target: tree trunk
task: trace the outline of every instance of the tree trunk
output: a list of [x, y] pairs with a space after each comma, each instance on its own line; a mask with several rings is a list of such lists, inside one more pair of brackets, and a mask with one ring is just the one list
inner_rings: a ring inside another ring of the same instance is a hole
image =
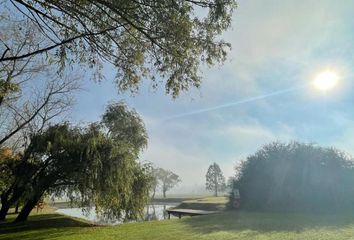
[[217, 197], [218, 193], [218, 185], [216, 173], [214, 173], [214, 177], [215, 191], [215, 197]]
[[155, 198], [156, 188], [154, 188], [153, 191], [152, 200], [156, 199]]
[[163, 193], [163, 198], [166, 198], [167, 187], [164, 181], [163, 183], [162, 189]]
[[16, 205], [15, 210], [15, 214], [18, 214], [19, 210], [19, 201]]
[[0, 221], [4, 221], [9, 210], [10, 206], [8, 204], [4, 204], [3, 201], [1, 206], [0, 213]]
[[22, 207], [21, 211], [17, 217], [14, 222], [21, 222], [26, 221], [30, 213], [37, 203], [39, 201], [40, 197], [36, 196], [26, 202], [24, 206]]
[[[17, 203], [23, 194], [25, 190], [25, 188], [23, 187], [10, 187], [6, 192], [1, 195], [1, 204], [2, 204], [0, 212], [0, 221], [5, 220], [7, 214], [9, 209], [13, 204]], [[11, 197], [8, 196], [12, 195], [11, 196]]]
[[2, 194], [1, 197], [1, 202], [0, 217], [0, 221], [1, 221], [5, 220], [6, 216], [11, 205], [9, 201], [8, 202], [8, 197], [10, 192], [8, 190], [7, 192]]
[[164, 220], [168, 218], [167, 217], [166, 205], [163, 205], [163, 216]]

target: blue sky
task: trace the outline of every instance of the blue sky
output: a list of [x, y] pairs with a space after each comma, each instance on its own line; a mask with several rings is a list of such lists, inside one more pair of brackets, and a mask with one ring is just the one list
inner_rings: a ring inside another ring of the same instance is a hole
[[[200, 89], [193, 89], [174, 100], [164, 94], [164, 85], [155, 91], [151, 87], [147, 78], [143, 84], [138, 95], [118, 94], [113, 82], [114, 74], [110, 66], [106, 66], [104, 72], [106, 80], [101, 83], [85, 81], [84, 90], [77, 94], [77, 102], [71, 115], [72, 120], [86, 122], [98, 120], [106, 104], [110, 101], [124, 100], [140, 114], [145, 122], [149, 135], [149, 146], [141, 156], [141, 160], [148, 160], [159, 166], [175, 171], [182, 179], [182, 184], [174, 191], [187, 192], [196, 191], [204, 186], [205, 176], [208, 165], [215, 161], [220, 165], [226, 177], [231, 176], [234, 172], [233, 168], [237, 162], [251, 154], [264, 144], [275, 140], [286, 141], [294, 140], [317, 143], [326, 146], [333, 145], [354, 155], [354, 84], [353, 80], [354, 50], [354, 19], [351, 15], [354, 11], [354, 1], [300, 0], [275, 1], [239, 0], [239, 6], [234, 15], [233, 26], [223, 37], [233, 45], [225, 65], [202, 69], [203, 82]], [[317, 73], [329, 68], [336, 71], [340, 77], [338, 86], [325, 94], [313, 88], [311, 84]], [[258, 99], [218, 109], [213, 107], [256, 98]], [[189, 113], [211, 108], [212, 110], [193, 114]], [[276, 91], [277, 95], [261, 98], [257, 97], [271, 94]], [[289, 90], [280, 95], [282, 90]]]

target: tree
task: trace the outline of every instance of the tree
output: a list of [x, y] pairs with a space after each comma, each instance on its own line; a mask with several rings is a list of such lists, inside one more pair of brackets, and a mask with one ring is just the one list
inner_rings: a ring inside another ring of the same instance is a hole
[[13, 55], [9, 43], [13, 39], [2, 40], [2, 48], [0, 52], [0, 62], [8, 62], [27, 58], [39, 54], [54, 53], [54, 57], [48, 59], [62, 67], [71, 62], [86, 64], [100, 71], [103, 62], [109, 62], [115, 66], [117, 70], [116, 81], [120, 90], [137, 90], [142, 78], [151, 78], [155, 87], [160, 80], [156, 77], [166, 79], [165, 89], [167, 93], [177, 96], [180, 91], [188, 90], [189, 86], [200, 86], [200, 75], [199, 68], [202, 63], [209, 65], [224, 62], [230, 44], [223, 41], [219, 36], [231, 26], [232, 13], [236, 6], [235, 0], [165, 1], [140, 1], [126, 0], [122, 1], [102, 0], [67, 1], [17, 0], [5, 0], [0, 4], [0, 9], [4, 9], [11, 20], [16, 21], [23, 18], [29, 20], [41, 30], [41, 36], [45, 37], [47, 41], [38, 41], [36, 49], [23, 49], [19, 54]]
[[122, 102], [112, 103], [107, 106], [105, 113], [102, 118], [101, 122], [107, 131], [107, 136], [117, 141], [123, 142], [129, 145], [135, 156], [137, 158], [141, 150], [147, 146], [147, 140], [148, 138], [144, 123], [138, 114], [135, 110], [129, 110], [126, 104]]
[[209, 166], [206, 176], [206, 189], [210, 191], [214, 191], [214, 195], [217, 196], [220, 191], [224, 191], [226, 186], [225, 183], [225, 179], [220, 168], [218, 164], [214, 163], [213, 164]]
[[17, 203], [25, 194], [29, 174], [32, 170], [32, 164], [27, 162], [23, 162], [23, 155], [19, 154], [15, 155], [13, 153], [10, 155], [6, 155], [1, 159], [0, 166], [1, 173], [0, 182], [1, 187], [0, 192], [1, 205], [0, 214], [0, 221], [4, 220], [8, 211], [10, 207]]
[[152, 168], [151, 170], [151, 174], [153, 178], [151, 184], [151, 188], [152, 194], [151, 199], [154, 199], [155, 197], [156, 192], [158, 187], [159, 187], [160, 184], [158, 176], [159, 172], [159, 168]]
[[[6, 200], [5, 196], [3, 193], [7, 190], [14, 180], [14, 172], [18, 163], [18, 156], [15, 154], [13, 152], [10, 148], [0, 148], [0, 193], [1, 193], [0, 197], [0, 201], [3, 205]], [[0, 217], [3, 215], [1, 211], [0, 212]], [[8, 208], [6, 211], [7, 212]]]
[[[156, 168], [154, 172], [155, 176], [155, 182], [157, 179], [158, 184], [161, 185], [162, 190], [163, 194], [163, 197], [166, 198], [166, 192], [168, 191], [177, 185], [181, 180], [178, 175], [174, 173], [171, 171], [160, 168]], [[159, 185], [154, 185], [157, 186]]]
[[[12, 174], [9, 172], [11, 172], [11, 168], [9, 163], [13, 158], [13, 154], [11, 149], [7, 148], [0, 148], [0, 192], [1, 192], [5, 189], [7, 184], [12, 180], [8, 179], [11, 178]], [[0, 200], [1, 202], [1, 198]]]
[[[36, 81], [31, 78], [27, 79], [28, 83], [34, 86], [28, 88], [24, 87], [22, 83], [18, 85], [21, 86], [21, 94], [17, 94], [16, 98], [10, 99], [4, 98], [0, 108], [0, 119], [1, 123], [0, 130], [0, 147], [8, 146], [14, 151], [18, 152], [19, 161], [13, 161], [7, 160], [7, 165], [10, 163], [11, 167], [5, 167], [12, 170], [6, 172], [10, 175], [6, 185], [8, 187], [1, 190], [0, 193], [2, 205], [0, 211], [0, 220], [4, 219], [9, 208], [19, 200], [25, 190], [33, 165], [30, 161], [30, 153], [25, 150], [28, 147], [31, 136], [42, 132], [48, 125], [52, 121], [68, 110], [72, 102], [71, 94], [77, 89], [75, 78], [67, 78], [63, 79], [58, 76], [53, 76], [41, 86], [36, 85]], [[32, 77], [37, 75], [29, 73]], [[26, 153], [22, 154], [23, 150]], [[13, 177], [20, 176], [20, 178]]]
[[313, 145], [295, 142], [287, 143], [274, 142], [263, 147], [240, 164], [234, 185], [239, 190], [242, 201], [242, 208], [256, 210], [286, 211], [309, 212], [324, 212], [347, 211], [353, 210], [354, 189], [353, 185], [354, 177], [354, 166], [353, 158], [347, 154], [334, 148], [325, 148]]
[[[0, 62], [0, 149], [10, 149], [17, 158], [8, 158], [1, 162], [2, 175], [0, 178], [5, 178], [5, 184], [0, 189], [1, 206], [0, 213], [0, 220], [4, 219], [9, 208], [13, 205], [19, 203], [20, 198], [22, 202], [23, 194], [27, 187], [33, 165], [29, 161], [28, 156], [23, 154], [28, 146], [30, 137], [39, 133], [48, 126], [51, 121], [54, 121], [69, 109], [72, 103], [72, 94], [78, 87], [78, 76], [72, 77], [71, 71], [63, 71], [59, 74], [46, 59], [50, 58], [52, 54], [48, 53], [46, 56], [36, 55], [21, 59], [17, 59], [12, 61]], [[6, 47], [5, 52], [14, 56], [18, 56], [23, 50], [30, 51], [38, 48], [38, 41], [45, 42], [44, 38], [40, 37], [39, 30], [35, 25], [27, 21], [10, 22], [5, 15], [0, 14], [0, 25], [3, 30], [0, 37], [3, 44], [0, 48]]]
[[[13, 188], [22, 187], [21, 197], [25, 196], [25, 202], [16, 220], [18, 222], [26, 220], [30, 212], [45, 193], [61, 195], [65, 193], [69, 198], [78, 203], [80, 207], [96, 206], [97, 214], [107, 217], [122, 219], [137, 219], [143, 215], [143, 209], [147, 202], [151, 179], [149, 172], [150, 166], [138, 162], [137, 158], [140, 152], [146, 145], [146, 132], [141, 120], [134, 110], [130, 110], [122, 103], [114, 103], [108, 106], [101, 122], [92, 124], [85, 128], [70, 127], [68, 123], [63, 123], [50, 126], [32, 136], [29, 144], [20, 160], [21, 164], [26, 166], [26, 173], [16, 174]], [[121, 123], [126, 121], [130, 123], [129, 127], [115, 123]], [[17, 194], [20, 191], [12, 191]], [[20, 166], [17, 171], [20, 172]]]
[[[15, 149], [25, 144], [25, 139], [30, 134], [42, 128], [50, 121], [67, 111], [73, 102], [72, 93], [78, 89], [78, 81], [80, 78], [76, 72], [74, 77], [70, 70], [58, 74], [56, 69], [47, 62], [45, 56], [37, 56], [15, 60], [8, 62], [0, 62], [0, 146], [6, 146]], [[1, 38], [12, 40], [5, 46], [8, 46], [8, 53], [15, 56], [25, 49], [30, 50], [36, 48], [36, 40], [40, 40], [36, 35], [41, 35], [35, 25], [24, 21], [16, 22], [9, 22], [5, 19], [0, 24], [5, 29], [1, 34]], [[51, 54], [46, 56], [50, 58]]]
[[[38, 146], [32, 151], [39, 161], [37, 170], [31, 186], [31, 194], [16, 220], [17, 221], [24, 221], [35, 204], [46, 191], [61, 193], [66, 192], [70, 198], [77, 202], [83, 207], [96, 205], [96, 212], [104, 217], [130, 219], [135, 219], [143, 215], [142, 211], [148, 200], [148, 194], [151, 178], [148, 172], [149, 165], [143, 165], [136, 161], [139, 153], [146, 145], [146, 132], [141, 120], [134, 110], [130, 110], [122, 103], [108, 105], [101, 124], [93, 124], [83, 132], [79, 129], [71, 129], [66, 125], [55, 126], [32, 140], [34, 146]], [[120, 123], [129, 122], [129, 126]]]

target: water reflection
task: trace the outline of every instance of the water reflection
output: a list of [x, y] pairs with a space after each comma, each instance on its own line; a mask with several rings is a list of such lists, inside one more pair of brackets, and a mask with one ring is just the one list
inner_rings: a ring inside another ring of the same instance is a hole
[[167, 215], [166, 209], [167, 209], [174, 206], [171, 205], [149, 205], [146, 209], [145, 217], [145, 221], [158, 220], [163, 220], [168, 219], [168, 213]]
[[[91, 221], [98, 224], [120, 224], [124, 222], [114, 219], [112, 219], [102, 218], [98, 216], [97, 215], [95, 211], [95, 207], [83, 212], [81, 208], [64, 208], [56, 210], [56, 212], [61, 214], [68, 215], [68, 216], [80, 218]], [[145, 214], [144, 219], [144, 221], [163, 220], [168, 219], [168, 215], [166, 211], [166, 209], [176, 206], [177, 205], [168, 205], [152, 204], [147, 206], [144, 210]]]

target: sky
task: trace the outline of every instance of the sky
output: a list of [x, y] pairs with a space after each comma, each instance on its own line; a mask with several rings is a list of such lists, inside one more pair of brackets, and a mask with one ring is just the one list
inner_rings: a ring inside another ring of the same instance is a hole
[[[77, 93], [75, 105], [70, 117], [74, 122], [87, 122], [99, 120], [108, 102], [124, 100], [140, 114], [145, 123], [149, 136], [149, 146], [141, 155], [141, 161], [149, 161], [160, 167], [172, 170], [180, 176], [183, 181], [170, 193], [201, 193], [205, 185], [205, 176], [208, 166], [214, 162], [219, 164], [226, 178], [235, 174], [234, 166], [265, 144], [274, 141], [288, 142], [293, 140], [325, 146], [334, 146], [354, 155], [354, 83], [353, 79], [354, 51], [354, 19], [351, 15], [354, 11], [354, 1], [348, 0], [337, 1], [317, 0], [270, 0], [266, 1], [252, 0], [239, 0], [237, 9], [234, 14], [232, 26], [222, 37], [233, 45], [227, 61], [223, 65], [210, 68], [202, 68], [203, 83], [200, 89], [194, 89], [182, 94], [175, 100], [165, 94], [163, 84], [156, 90], [152, 89], [147, 78], [143, 83], [138, 94], [134, 96], [128, 93], [119, 95], [113, 81], [115, 74], [110, 66], [105, 66], [104, 73], [106, 79], [100, 83], [85, 81], [82, 91]], [[322, 92], [312, 86], [316, 74], [328, 69], [335, 71], [339, 77], [338, 85], [329, 91]]]

